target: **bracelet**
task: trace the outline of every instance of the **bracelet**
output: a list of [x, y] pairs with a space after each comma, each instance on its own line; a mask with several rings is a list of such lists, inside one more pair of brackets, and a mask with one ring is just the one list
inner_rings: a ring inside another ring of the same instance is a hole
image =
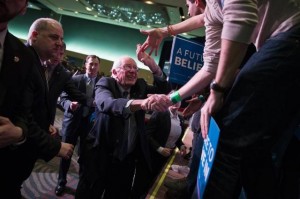
[[168, 34], [171, 36], [176, 36], [176, 35], [171, 25], [168, 25], [167, 28]]
[[212, 81], [212, 83], [210, 85], [210, 89], [220, 93], [224, 93], [228, 90], [226, 89], [228, 88], [220, 86], [219, 84], [214, 81]]
[[170, 95], [170, 100], [171, 100], [173, 104], [175, 104], [181, 101], [182, 101], [181, 96], [180, 96], [178, 91], [175, 92]]
[[198, 98], [203, 104], [205, 101], [206, 101], [203, 95], [199, 95]]

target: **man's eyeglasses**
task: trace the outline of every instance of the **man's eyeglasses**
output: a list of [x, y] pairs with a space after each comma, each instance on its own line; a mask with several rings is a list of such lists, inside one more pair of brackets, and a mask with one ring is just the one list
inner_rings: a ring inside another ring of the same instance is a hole
[[123, 65], [121, 68], [126, 71], [130, 71], [137, 72], [139, 71], [139, 68], [135, 66], [127, 65]]

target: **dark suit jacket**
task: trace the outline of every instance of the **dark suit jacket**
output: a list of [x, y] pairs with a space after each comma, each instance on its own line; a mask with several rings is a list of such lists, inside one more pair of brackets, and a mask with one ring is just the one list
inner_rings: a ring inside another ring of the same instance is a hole
[[[33, 47], [29, 46], [27, 47], [31, 50], [35, 57], [35, 68], [37, 72], [36, 71], [35, 77], [31, 79], [30, 85], [28, 88], [28, 93], [32, 94], [31, 95], [27, 95], [25, 99], [26, 104], [28, 107], [32, 107], [32, 113], [33, 117], [36, 122], [44, 131], [48, 132], [50, 123], [50, 111], [51, 109], [49, 99], [50, 99], [45, 75], [43, 67], [42, 67], [40, 59]], [[30, 92], [33, 91], [35, 92]]]
[[[63, 92], [60, 98], [60, 102], [59, 103], [64, 109], [64, 115], [62, 133], [64, 135], [68, 135], [74, 131], [80, 123], [82, 119], [82, 115], [83, 107], [86, 104], [81, 104], [81, 107], [75, 111], [74, 112], [70, 110], [70, 105], [72, 101], [79, 101], [75, 98], [68, 94], [70, 93]], [[81, 75], [76, 75], [72, 77], [72, 80], [76, 88], [80, 91], [85, 94], [86, 92], [86, 78], [85, 74], [79, 74]], [[91, 107], [90, 109], [90, 113], [94, 112], [95, 108]], [[101, 77], [96, 77], [95, 81], [95, 85], [100, 78]]]
[[[32, 105], [35, 100], [33, 96], [43, 93], [43, 87], [42, 83], [37, 81], [40, 77], [36, 65], [36, 61], [32, 52], [31, 52], [15, 37], [8, 33], [5, 40], [4, 46], [5, 50], [3, 60], [0, 76], [1, 76], [1, 100], [0, 106], [1, 115], [8, 117], [13, 121], [15, 125], [20, 126], [27, 135], [28, 142], [34, 142], [35, 146], [39, 149], [39, 157], [49, 160], [57, 154], [60, 148], [60, 142], [48, 135], [43, 131], [40, 128], [32, 119]], [[39, 110], [43, 112], [44, 106], [40, 106]], [[32, 86], [34, 82], [37, 84], [34, 90]]]
[[30, 95], [26, 101], [28, 102], [28, 106], [33, 106], [33, 118], [41, 128], [48, 132], [49, 125], [54, 123], [55, 116], [57, 104], [57, 100], [62, 91], [65, 91], [71, 96], [82, 103], [86, 103], [86, 99], [85, 95], [80, 92], [74, 85], [71, 79], [71, 74], [66, 71], [61, 65], [56, 66], [49, 81], [49, 90], [48, 88], [45, 75], [43, 66], [41, 64], [39, 57], [33, 48], [29, 46], [29, 47], [35, 55], [38, 74], [39, 74], [32, 82], [30, 90], [34, 90], [35, 91], [31, 97]]
[[[28, 92], [30, 91], [31, 80], [37, 77], [37, 72], [34, 60], [34, 55], [18, 39], [9, 33], [7, 33], [4, 44], [4, 53], [2, 65], [0, 73], [0, 115], [7, 117], [16, 125], [21, 127], [26, 134], [27, 139], [25, 143], [18, 146], [10, 146], [0, 149], [1, 164], [0, 165], [0, 195], [5, 195], [7, 192], [12, 199], [14, 195], [18, 196], [21, 184], [30, 174], [37, 158], [41, 158], [45, 160], [49, 160], [57, 154], [60, 148], [60, 143], [41, 130], [37, 124], [32, 121], [32, 117], [30, 117], [31, 108], [26, 100], [24, 100], [33, 94]], [[35, 92], [35, 90], [31, 90], [31, 92]]]
[[55, 67], [55, 68], [49, 81], [49, 93], [48, 98], [49, 96], [50, 114], [50, 123], [53, 124], [54, 122], [56, 111], [58, 97], [62, 94], [63, 91], [73, 100], [77, 101], [82, 104], [86, 104], [86, 96], [82, 90], [79, 90], [77, 86], [76, 87], [72, 79], [72, 74], [65, 69], [61, 64], [60, 64]]
[[[115, 79], [108, 77], [102, 77], [96, 85], [96, 94], [95, 98], [98, 112], [96, 117], [95, 124], [87, 137], [85, 159], [85, 164], [84, 170], [85, 174], [92, 182], [104, 174], [112, 159], [117, 158], [121, 145], [123, 142], [123, 135], [125, 124], [125, 120], [129, 118], [129, 114], [124, 114], [123, 110], [129, 100], [122, 97], [121, 92]], [[131, 87], [130, 94], [132, 99], [145, 99], [149, 93], [166, 93], [170, 90], [167, 81], [160, 78], [154, 77], [154, 86], [149, 86], [144, 79], [138, 79], [134, 86]], [[149, 148], [146, 140], [144, 123], [145, 115], [145, 111], [141, 110], [134, 113], [137, 126], [137, 143], [139, 143], [143, 155], [149, 166], [151, 167], [151, 162], [149, 155]]]
[[[20, 105], [22, 102], [22, 94], [26, 87], [31, 75], [34, 63], [31, 54], [20, 41], [8, 32], [5, 39], [4, 46], [5, 52], [4, 50], [2, 65], [0, 73], [0, 115], [6, 117], [11, 118], [9, 119], [15, 123], [13, 124], [20, 126], [26, 134], [28, 125], [24, 119], [27, 113], [22, 111]], [[20, 115], [22, 117], [16, 117]]]

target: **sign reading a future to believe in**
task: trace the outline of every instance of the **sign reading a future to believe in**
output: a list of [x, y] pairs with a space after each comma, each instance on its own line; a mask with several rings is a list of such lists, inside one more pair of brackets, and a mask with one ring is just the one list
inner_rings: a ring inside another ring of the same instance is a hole
[[173, 40], [172, 49], [170, 59], [170, 70], [169, 81], [175, 83], [182, 85], [183, 85], [198, 71], [202, 68], [203, 64], [203, 50], [204, 46], [202, 43], [198, 43], [194, 41], [178, 36], [175, 36]]

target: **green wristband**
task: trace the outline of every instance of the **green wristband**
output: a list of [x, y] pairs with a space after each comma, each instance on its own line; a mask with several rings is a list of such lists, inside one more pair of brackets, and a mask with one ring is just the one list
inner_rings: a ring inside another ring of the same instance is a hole
[[205, 101], [205, 99], [203, 95], [199, 95], [198, 98], [203, 104]]
[[171, 100], [173, 104], [175, 104], [181, 101], [182, 100], [180, 94], [179, 96], [179, 92], [177, 91], [173, 93], [170, 95], [170, 100]]

